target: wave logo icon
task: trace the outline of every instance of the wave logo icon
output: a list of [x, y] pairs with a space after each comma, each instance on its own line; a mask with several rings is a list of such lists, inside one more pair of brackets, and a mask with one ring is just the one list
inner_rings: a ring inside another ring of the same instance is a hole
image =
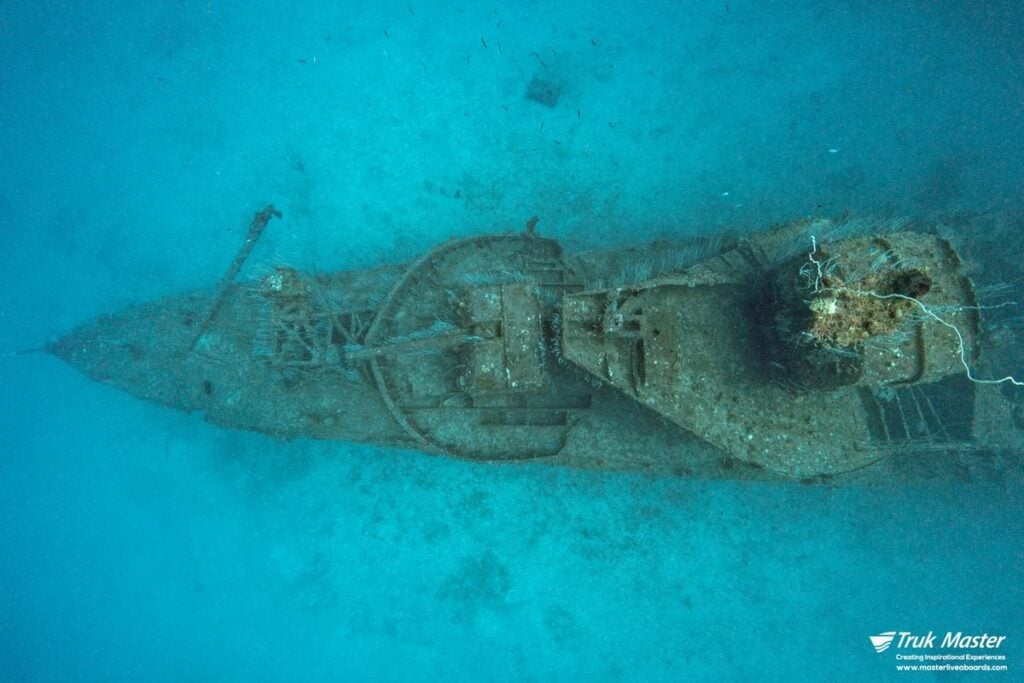
[[877, 653], [881, 653], [889, 649], [897, 632], [893, 631], [884, 632], [877, 635], [869, 636], [869, 638], [872, 644]]

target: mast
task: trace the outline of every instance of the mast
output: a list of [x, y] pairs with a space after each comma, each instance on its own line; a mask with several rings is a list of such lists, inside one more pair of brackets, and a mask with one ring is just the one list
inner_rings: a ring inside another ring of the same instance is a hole
[[219, 282], [190, 346], [190, 349], [194, 349], [199, 340], [206, 331], [209, 324], [215, 318], [221, 307], [233, 282], [271, 219], [275, 217], [279, 218], [283, 215], [272, 204], [268, 204], [265, 208], [255, 214], [247, 232], [245, 240], [225, 273]]

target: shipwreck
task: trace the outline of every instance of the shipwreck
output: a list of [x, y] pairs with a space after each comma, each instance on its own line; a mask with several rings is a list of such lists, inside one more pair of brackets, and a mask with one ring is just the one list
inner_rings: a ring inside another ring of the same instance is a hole
[[1021, 429], [1015, 421], [1017, 379], [978, 377], [984, 309], [962, 259], [948, 239], [900, 224], [808, 219], [721, 243], [685, 239], [567, 255], [558, 241], [537, 235], [535, 218], [522, 231], [458, 239], [441, 244], [410, 263], [318, 275], [278, 266], [253, 279], [237, 280], [251, 249], [278, 212], [271, 206], [255, 214], [244, 244], [218, 285], [208, 291], [174, 295], [87, 322], [45, 348], [95, 380], [176, 409], [199, 412], [216, 425], [289, 439], [303, 437], [372, 443], [479, 461], [542, 461], [574, 467], [646, 471], [681, 476], [828, 481], [900, 482], [956, 476], [980, 461], [1019, 464]]

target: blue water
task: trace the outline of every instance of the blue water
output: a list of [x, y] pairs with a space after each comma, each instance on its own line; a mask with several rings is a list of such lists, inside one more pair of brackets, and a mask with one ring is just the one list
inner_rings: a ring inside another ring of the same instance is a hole
[[[536, 213], [541, 231], [575, 248], [760, 226], [813, 214], [934, 215], [1019, 205], [1024, 169], [1024, 10], [1019, 2], [821, 2], [458, 3], [415, 0], [380, 3], [175, 1], [157, 3], [6, 0], [0, 13], [0, 353], [33, 347], [98, 314], [169, 293], [211, 286], [228, 264], [254, 211], [272, 200], [281, 210], [251, 260], [327, 271], [410, 259], [444, 238], [516, 229]], [[51, 357], [0, 357], [0, 678], [7, 680], [789, 680], [897, 678], [892, 651], [876, 655], [867, 636], [891, 629], [1005, 634], [1011, 677], [1024, 675], [1024, 519], [1019, 491], [996, 482], [943, 482], [906, 489], [834, 488], [681, 480], [527, 467], [479, 465], [374, 447], [275, 439], [227, 431], [92, 382]], [[534, 75], [560, 84], [554, 108], [524, 97]]]

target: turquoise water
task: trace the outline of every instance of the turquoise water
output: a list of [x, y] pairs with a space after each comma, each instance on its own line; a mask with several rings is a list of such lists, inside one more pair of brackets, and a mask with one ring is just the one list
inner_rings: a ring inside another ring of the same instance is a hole
[[[541, 232], [578, 248], [767, 225], [812, 214], [964, 215], [1019, 205], [1024, 165], [1024, 12], [1019, 3], [741, 2], [610, 4], [396, 2], [356, 4], [283, 2], [14, 2], [0, 6], [0, 253], [6, 285], [0, 298], [0, 352], [35, 347], [88, 318], [167, 293], [212, 286], [232, 257], [254, 212], [272, 200], [285, 217], [272, 223], [251, 260], [326, 271], [407, 260], [447, 237], [517, 229], [536, 214]], [[1012, 677], [1024, 668], [1024, 524], [1019, 490], [999, 481], [947, 482], [896, 490], [711, 482], [468, 463], [373, 447], [274, 439], [220, 429], [96, 384], [51, 357], [0, 357], [0, 677], [9, 680], [789, 680], [898, 678], [893, 651], [876, 655], [867, 636], [894, 630], [1003, 634]], [[1009, 263], [1021, 249], [1020, 236], [1000, 244]], [[547, 103], [525, 97], [535, 77]]]

